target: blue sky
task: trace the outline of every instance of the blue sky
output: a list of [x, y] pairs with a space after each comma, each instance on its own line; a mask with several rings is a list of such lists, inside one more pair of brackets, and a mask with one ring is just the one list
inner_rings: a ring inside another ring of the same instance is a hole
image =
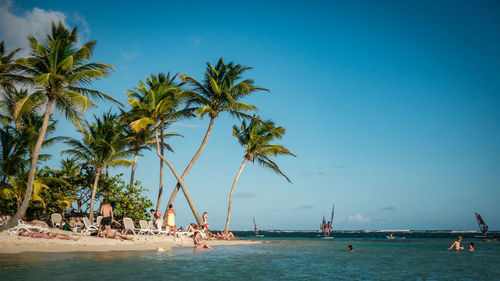
[[[130, 1], [114, 2], [86, 1], [84, 6], [72, 1], [0, 1], [0, 37], [10, 48], [27, 46], [24, 38], [29, 34], [42, 36], [51, 20], [59, 19], [69, 26], [79, 25], [82, 41], [98, 40], [93, 61], [109, 63], [117, 69], [108, 79], [95, 82], [93, 86], [126, 103], [125, 91], [152, 73], [164, 72], [183, 73], [201, 79], [206, 62], [215, 63], [219, 57], [255, 68], [245, 76], [255, 80], [257, 85], [270, 89], [270, 93], [257, 93], [245, 101], [259, 107], [259, 114], [288, 129], [281, 143], [298, 156], [277, 159], [278, 164], [293, 181], [290, 185], [282, 178], [255, 165], [247, 165], [236, 187], [231, 224], [231, 229], [250, 229], [254, 216], [261, 229], [317, 229], [323, 215], [328, 215], [332, 204], [336, 206], [335, 229], [477, 229], [473, 211], [479, 212], [492, 229], [500, 229], [499, 203], [500, 191], [500, 35], [500, 4], [495, 1], [320, 1], [307, 2], [255, 1], [241, 3], [210, 1], [152, 1], [146, 4]], [[230, 187], [242, 160], [243, 151], [231, 133], [231, 126], [237, 122], [226, 116], [217, 119], [206, 149], [185, 182], [199, 211], [208, 211], [211, 228], [221, 229], [224, 225]], [[171, 129], [186, 136], [170, 141], [176, 153], [167, 155], [180, 173], [198, 148], [209, 121], [196, 119], [177, 124]], [[150, 190], [149, 197], [155, 201], [158, 183], [158, 160], [154, 154], [146, 152], [139, 162], [137, 177]], [[194, 220], [184, 199], [181, 195], [174, 204], [178, 223], [185, 225]], [[73, 127], [64, 121], [57, 132], [62, 135], [76, 135]], [[175, 183], [174, 178], [167, 173], [165, 199]], [[109, 109], [109, 104], [101, 103], [88, 115]], [[127, 178], [130, 171], [116, 169], [113, 173], [124, 172]], [[49, 150], [57, 155], [62, 145]], [[58, 166], [58, 156], [48, 164]]]

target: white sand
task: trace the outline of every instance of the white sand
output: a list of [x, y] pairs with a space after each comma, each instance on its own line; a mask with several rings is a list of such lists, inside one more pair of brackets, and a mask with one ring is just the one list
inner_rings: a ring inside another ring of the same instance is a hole
[[[192, 238], [180, 238], [162, 235], [127, 235], [134, 238], [134, 241], [115, 239], [100, 238], [79, 233], [74, 233], [53, 228], [50, 233], [59, 233], [67, 235], [74, 238], [79, 238], [78, 241], [55, 239], [41, 239], [8, 235], [8, 231], [0, 232], [0, 253], [42, 252], [63, 252], [86, 251], [114, 251], [149, 250], [154, 251], [160, 247], [167, 250], [173, 247], [193, 247], [193, 242]], [[257, 244], [262, 242], [247, 240], [206, 240], [205, 242], [211, 246], [230, 245]]]

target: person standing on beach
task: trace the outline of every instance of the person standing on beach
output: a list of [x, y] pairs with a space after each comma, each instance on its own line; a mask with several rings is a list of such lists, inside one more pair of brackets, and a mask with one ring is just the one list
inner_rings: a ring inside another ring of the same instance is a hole
[[100, 213], [103, 217], [99, 226], [97, 234], [97, 237], [100, 237], [100, 234], [103, 226], [107, 229], [111, 230], [111, 224], [114, 220], [113, 209], [106, 199], [104, 199], [101, 205], [100, 209]]
[[172, 231], [173, 233], [174, 236], [175, 234], [176, 230], [175, 221], [176, 211], [172, 208], [173, 206], [171, 203], [169, 206], [169, 209], [167, 213], [167, 225], [169, 228], [169, 235]]
[[207, 212], [204, 212], [203, 215], [203, 227], [208, 231], [210, 231], [207, 220], [208, 219], [208, 215]]
[[162, 221], [162, 216], [160, 212], [155, 211], [155, 209], [151, 209], [150, 211], [153, 216], [153, 223], [156, 224], [157, 229], [160, 230], [162, 229], [163, 219]]
[[458, 236], [456, 241], [447, 249], [450, 250], [454, 247], [455, 252], [456, 251], [463, 250], [464, 248], [465, 247], [461, 247], [460, 244], [462, 240], [462, 236]]

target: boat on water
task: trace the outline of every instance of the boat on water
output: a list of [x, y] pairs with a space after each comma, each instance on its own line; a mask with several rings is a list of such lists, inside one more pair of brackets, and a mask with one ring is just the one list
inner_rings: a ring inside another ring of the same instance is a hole
[[[333, 204], [331, 216], [331, 220], [328, 222], [326, 221], [324, 215], [323, 218], [321, 226], [320, 224], [321, 233], [321, 237], [324, 239], [333, 239], [333, 228], [334, 210], [334, 206]], [[332, 236], [329, 235], [332, 234]]]
[[488, 226], [480, 215], [476, 212], [475, 211], [475, 215], [478, 225], [479, 229], [482, 235], [476, 235], [473, 237], [482, 238], [486, 238], [487, 236], [488, 230]]

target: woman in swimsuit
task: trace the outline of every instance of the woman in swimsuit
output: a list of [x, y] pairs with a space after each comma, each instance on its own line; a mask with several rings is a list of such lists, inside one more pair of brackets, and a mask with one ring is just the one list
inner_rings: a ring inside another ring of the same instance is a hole
[[196, 231], [194, 235], [193, 236], [193, 240], [195, 249], [205, 248], [210, 249], [212, 249], [212, 247], [205, 243], [200, 242], [200, 232]]
[[38, 232], [33, 232], [26, 230], [20, 230], [22, 231], [18, 234], [21, 236], [34, 238], [47, 239], [57, 239], [68, 240], [77, 241], [78, 239], [70, 237], [66, 235], [53, 233], [47, 233], [49, 234]]
[[120, 239], [133, 240], [133, 238], [122, 234], [116, 231], [114, 231], [110, 229], [105, 229], [103, 232], [104, 236], [107, 238]]
[[208, 224], [207, 220], [208, 218], [207, 212], [204, 212], [203, 215], [203, 225], [205, 229], [209, 231], [210, 230]]

